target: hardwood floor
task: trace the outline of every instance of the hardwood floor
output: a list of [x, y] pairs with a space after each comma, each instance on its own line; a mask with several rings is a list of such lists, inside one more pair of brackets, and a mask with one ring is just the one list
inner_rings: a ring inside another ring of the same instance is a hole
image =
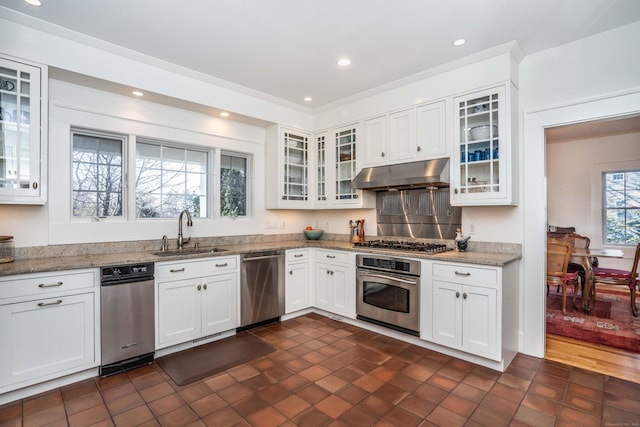
[[546, 334], [546, 344], [545, 359], [560, 362], [568, 365], [585, 369], [640, 384], [640, 354], [630, 352], [606, 346], [598, 345], [559, 336]]

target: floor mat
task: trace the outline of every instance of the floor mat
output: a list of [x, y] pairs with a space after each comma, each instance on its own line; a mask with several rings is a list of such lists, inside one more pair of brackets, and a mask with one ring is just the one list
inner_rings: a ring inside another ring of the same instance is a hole
[[[572, 295], [570, 291], [567, 296], [567, 316], [563, 315], [561, 309], [561, 295], [552, 291], [547, 298], [546, 323], [546, 332], [552, 334], [636, 352], [640, 352], [640, 318], [633, 317], [630, 306], [630, 296], [628, 290], [621, 292], [598, 290], [595, 304], [590, 314], [585, 314], [581, 309], [577, 309], [572, 306]], [[580, 306], [579, 298], [576, 305]]]
[[275, 351], [275, 348], [249, 333], [245, 332], [237, 335], [176, 353], [156, 359], [156, 363], [169, 375], [176, 384], [182, 386], [257, 358]]

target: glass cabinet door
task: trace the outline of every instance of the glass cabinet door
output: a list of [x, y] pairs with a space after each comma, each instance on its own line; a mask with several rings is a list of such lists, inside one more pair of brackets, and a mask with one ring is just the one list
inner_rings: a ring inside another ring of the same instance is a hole
[[283, 148], [284, 152], [284, 171], [283, 192], [282, 199], [293, 201], [304, 201], [308, 200], [308, 136], [285, 131]]
[[485, 198], [502, 191], [503, 167], [501, 163], [502, 136], [506, 141], [508, 136], [500, 134], [506, 129], [503, 125], [504, 115], [505, 91], [500, 87], [489, 91], [476, 93], [469, 97], [456, 98], [455, 104], [458, 121], [459, 136], [457, 140], [459, 161], [458, 181], [455, 190], [456, 195]]
[[324, 133], [316, 136], [316, 184], [317, 188], [316, 199], [317, 202], [325, 202], [327, 199], [326, 174], [326, 160], [327, 148], [326, 146], [328, 133]]
[[352, 200], [358, 198], [357, 191], [350, 185], [357, 172], [356, 165], [356, 127], [349, 127], [340, 129], [335, 131], [336, 174], [335, 176], [336, 186], [335, 198], [337, 201]]
[[3, 196], [3, 201], [11, 201], [10, 197], [17, 196], [39, 196], [40, 188], [40, 69], [35, 67], [0, 58], [0, 196]]

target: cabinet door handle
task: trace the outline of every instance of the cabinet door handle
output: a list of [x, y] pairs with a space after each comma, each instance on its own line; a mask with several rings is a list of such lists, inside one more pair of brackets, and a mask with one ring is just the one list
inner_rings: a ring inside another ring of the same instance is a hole
[[458, 194], [458, 188], [455, 188], [454, 190], [454, 194]]
[[304, 254], [295, 254], [294, 257], [296, 257], [296, 258], [304, 256]]
[[228, 265], [228, 263], [225, 263], [221, 264], [215, 264], [215, 267], [227, 267]]
[[63, 283], [62, 281], [58, 281], [60, 282], [50, 284], [46, 284], [42, 283], [38, 285], [39, 288], [43, 288], [58, 287], [63, 285]]
[[34, 182], [32, 183], [32, 187], [35, 191], [38, 187], [38, 183], [37, 182]]
[[385, 157], [385, 152], [382, 152], [381, 155], [381, 157]]
[[199, 292], [202, 288], [202, 286], [200, 285], [199, 286], [198, 284], [197, 289]]
[[203, 287], [204, 290], [207, 290], [207, 284], [204, 284]]
[[46, 303], [42, 302], [38, 303], [39, 308], [40, 307], [44, 307], [49, 306], [62, 304], [63, 300], [59, 299], [54, 302], [50, 302]]
[[467, 277], [471, 275], [471, 273], [467, 272], [463, 272], [455, 271], [455, 275], [462, 276], [467, 276]]
[[460, 292], [458, 291], [456, 291], [456, 298], [459, 298], [460, 296]]
[[420, 152], [421, 151], [421, 147], [419, 146], [417, 146], [417, 151]]
[[466, 292], [464, 292], [463, 295], [463, 299], [467, 299], [467, 295], [468, 296]]
[[171, 269], [170, 271], [171, 273], [184, 272], [185, 270], [184, 266], [183, 268], [177, 269]]
[[337, 257], [333, 255], [326, 255], [326, 258], [333, 259], [334, 259]]
[[289, 272], [290, 275], [293, 275], [293, 271], [291, 269]]

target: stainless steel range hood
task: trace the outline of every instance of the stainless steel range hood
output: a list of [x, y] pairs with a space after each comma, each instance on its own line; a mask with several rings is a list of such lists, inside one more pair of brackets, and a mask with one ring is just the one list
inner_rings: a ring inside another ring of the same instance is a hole
[[390, 188], [401, 189], [435, 187], [440, 188], [449, 186], [450, 178], [449, 158], [442, 158], [408, 163], [367, 168], [363, 168], [353, 180], [352, 185], [355, 189], [380, 190], [386, 190]]

